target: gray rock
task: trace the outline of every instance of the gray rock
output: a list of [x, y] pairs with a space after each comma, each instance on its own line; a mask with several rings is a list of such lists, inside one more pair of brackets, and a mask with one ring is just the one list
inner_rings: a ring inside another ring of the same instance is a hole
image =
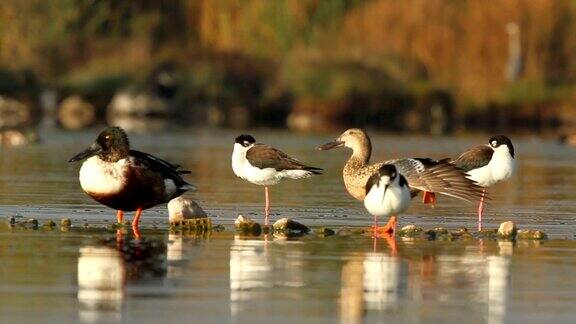
[[207, 218], [208, 216], [202, 208], [195, 202], [193, 200], [184, 198], [180, 196], [171, 200], [168, 204], [169, 220], [170, 223], [182, 221], [188, 219]]
[[516, 236], [517, 232], [517, 228], [515, 224], [511, 221], [507, 221], [500, 224], [499, 228], [497, 233], [499, 238], [508, 239], [514, 239]]

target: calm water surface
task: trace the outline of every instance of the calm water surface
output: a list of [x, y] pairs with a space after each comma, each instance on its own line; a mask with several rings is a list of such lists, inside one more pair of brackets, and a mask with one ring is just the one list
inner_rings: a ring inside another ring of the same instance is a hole
[[[432, 322], [463, 321], [475, 323], [540, 322], [553, 316], [559, 323], [576, 321], [576, 281], [572, 279], [576, 264], [576, 200], [575, 151], [544, 140], [514, 137], [519, 165], [515, 178], [490, 190], [492, 200], [486, 211], [485, 224], [490, 227], [511, 219], [521, 227], [544, 229], [552, 239], [542, 242], [455, 241], [445, 242], [388, 240], [357, 236], [319, 238], [312, 236], [289, 240], [272, 237], [240, 238], [229, 230], [201, 237], [167, 233], [165, 205], [143, 212], [143, 241], [134, 241], [131, 234], [106, 231], [104, 226], [115, 219], [115, 212], [98, 205], [81, 192], [77, 178], [79, 165], [65, 163], [67, 159], [90, 144], [99, 130], [76, 133], [44, 131], [42, 144], [23, 148], [2, 149], [0, 168], [0, 215], [45, 219], [71, 218], [74, 226], [71, 231], [0, 227], [0, 250], [3, 256], [0, 271], [0, 322], [60, 322], [67, 321], [106, 322], [269, 322]], [[237, 179], [230, 170], [230, 157], [235, 131], [201, 130], [130, 136], [133, 147], [182, 164], [194, 171], [189, 178], [200, 190], [189, 195], [203, 206], [216, 223], [230, 225], [239, 213], [261, 219], [264, 199], [263, 189]], [[313, 148], [338, 134], [307, 136], [275, 131], [253, 131], [257, 139], [276, 146], [310, 164], [325, 168], [325, 174], [308, 180], [286, 182], [271, 188], [273, 217], [291, 217], [309, 225], [366, 226], [371, 220], [360, 204], [346, 194], [340, 177], [347, 151], [317, 152]], [[410, 137], [380, 134], [373, 136], [374, 160], [404, 156], [427, 156], [438, 158], [453, 156], [469, 146], [486, 141], [485, 136], [453, 138]], [[425, 227], [474, 227], [476, 206], [442, 197], [434, 210], [415, 202], [400, 220], [400, 225], [415, 223]]]

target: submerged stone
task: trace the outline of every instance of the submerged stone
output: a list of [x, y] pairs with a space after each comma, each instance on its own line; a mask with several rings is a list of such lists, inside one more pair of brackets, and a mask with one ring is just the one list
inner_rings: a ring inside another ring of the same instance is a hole
[[46, 220], [45, 222], [44, 220], [43, 227], [46, 227], [51, 229], [55, 227], [56, 225], [56, 223], [54, 221], [50, 220]]
[[396, 234], [400, 237], [414, 238], [417, 237], [422, 236], [423, 232], [424, 232], [422, 228], [418, 226], [412, 224], [402, 227]]
[[517, 228], [515, 224], [511, 221], [507, 221], [502, 223], [501, 223], [497, 232], [499, 238], [504, 239], [513, 240], [516, 236], [517, 232]]
[[335, 235], [335, 231], [329, 228], [324, 227], [315, 228], [313, 232], [317, 235], [321, 237], [325, 237]]
[[452, 235], [447, 229], [442, 227], [439, 227], [432, 230], [429, 230], [425, 232], [425, 233], [429, 240], [453, 240], [453, 236]]
[[235, 221], [235, 227], [236, 231], [240, 232], [240, 233], [253, 235], [257, 236], [261, 234], [262, 233], [262, 229], [261, 225], [250, 218], [242, 215], [239, 215]]
[[465, 240], [472, 239], [474, 238], [470, 232], [469, 233], [468, 229], [463, 227], [464, 228], [460, 228], [453, 232], [451, 232], [452, 236], [457, 239]]
[[274, 223], [273, 226], [274, 231], [286, 234], [305, 234], [311, 231], [307, 226], [300, 223], [289, 218], [281, 218]]
[[354, 234], [353, 232], [350, 228], [345, 226], [340, 228], [336, 231], [336, 235], [346, 237], [346, 236], [350, 236]]
[[498, 236], [497, 229], [483, 229], [477, 233], [479, 238], [496, 239]]
[[527, 229], [522, 229], [517, 231], [517, 239], [522, 240], [543, 240], [547, 239], [547, 235], [543, 232], [539, 230]]

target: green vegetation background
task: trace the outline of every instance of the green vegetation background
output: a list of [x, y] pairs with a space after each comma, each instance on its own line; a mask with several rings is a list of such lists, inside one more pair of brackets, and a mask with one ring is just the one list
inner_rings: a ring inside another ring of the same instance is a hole
[[[241, 103], [248, 106], [262, 106], [289, 96], [300, 110], [326, 108], [328, 114], [338, 114], [338, 105], [329, 104], [359, 98], [369, 98], [366, 110], [386, 99], [394, 103], [396, 99], [433, 90], [447, 91], [453, 97], [458, 111], [481, 110], [495, 104], [508, 109], [529, 109], [533, 107], [553, 107], [560, 113], [572, 102], [576, 65], [576, 0], [461, 0], [364, 0], [149, 0], [133, 1], [111, 0], [3, 0], [0, 5], [0, 69], [19, 72], [11, 80], [6, 72], [0, 73], [0, 90], [15, 88], [24, 77], [32, 75], [46, 85], [80, 88], [84, 91], [111, 91], [130, 81], [142, 81], [156, 65], [169, 61], [178, 66], [188, 98]], [[506, 24], [517, 23], [521, 30], [522, 69], [518, 79], [512, 82], [506, 78], [509, 44]]]

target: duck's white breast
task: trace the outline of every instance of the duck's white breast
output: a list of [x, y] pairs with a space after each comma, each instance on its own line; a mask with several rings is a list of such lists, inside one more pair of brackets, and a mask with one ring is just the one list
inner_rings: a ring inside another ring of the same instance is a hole
[[93, 194], [114, 194], [119, 192], [126, 186], [126, 169], [128, 166], [126, 158], [112, 163], [103, 161], [97, 156], [93, 156], [85, 161], [82, 165], [79, 176], [80, 184], [84, 191]]

